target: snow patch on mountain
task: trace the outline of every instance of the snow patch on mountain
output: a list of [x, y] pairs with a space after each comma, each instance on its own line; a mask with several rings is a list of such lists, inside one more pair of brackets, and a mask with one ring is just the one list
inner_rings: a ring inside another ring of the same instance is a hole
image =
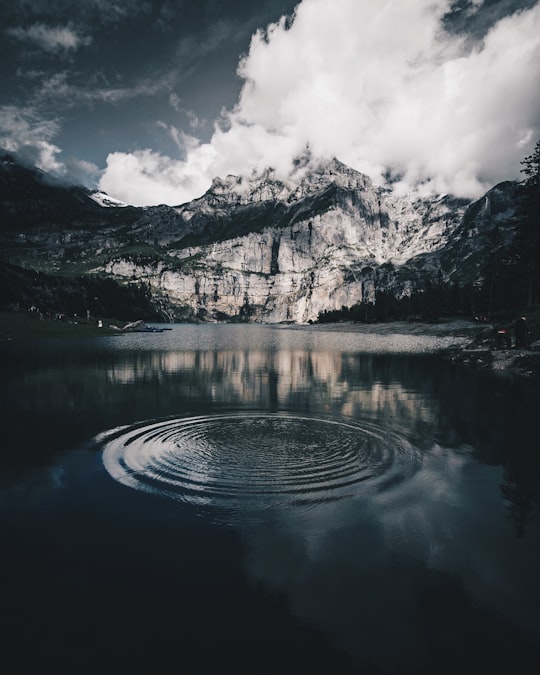
[[110, 196], [106, 193], [101, 191], [93, 191], [89, 193], [89, 197], [94, 201], [104, 208], [108, 208], [127, 207], [128, 205], [124, 202], [120, 200]]

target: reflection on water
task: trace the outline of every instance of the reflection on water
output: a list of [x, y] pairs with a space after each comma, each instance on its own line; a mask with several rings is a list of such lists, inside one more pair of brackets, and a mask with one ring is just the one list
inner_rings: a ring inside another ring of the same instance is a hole
[[417, 451], [403, 438], [385, 428], [371, 424], [301, 415], [240, 412], [175, 419], [125, 428], [101, 436], [95, 441], [102, 451], [105, 468], [118, 481], [133, 488], [166, 496], [188, 503], [210, 507], [216, 516], [229, 524], [243, 521], [269, 509], [287, 509], [314, 507], [326, 502], [344, 499], [366, 499], [368, 494], [377, 491], [387, 492], [391, 486], [404, 482], [414, 469]]
[[[540, 396], [536, 386], [457, 369], [418, 349], [409, 336], [378, 336], [253, 326], [178, 326], [168, 333], [86, 341], [7, 345], [3, 355], [0, 470], [0, 516], [7, 527], [3, 578], [11, 580], [5, 589], [0, 628], [8, 654], [19, 654], [22, 672], [94, 672], [108, 664], [119, 672], [175, 672], [180, 663], [185, 672], [359, 672], [453, 672], [467, 663], [480, 672], [525, 671], [535, 657], [540, 630], [540, 599], [538, 594], [540, 474], [536, 418]], [[424, 337], [421, 349], [436, 352], [442, 339]], [[145, 634], [133, 650], [133, 635]]]
[[134, 359], [113, 363], [107, 371], [107, 381], [114, 384], [134, 385], [143, 381], [154, 381], [163, 385], [176, 379], [175, 393], [189, 398], [198, 395], [215, 404], [232, 404], [260, 406], [275, 410], [282, 406], [288, 408], [296, 403], [301, 406], [351, 416], [359, 412], [424, 418], [426, 423], [432, 421], [433, 411], [418, 400], [418, 395], [407, 389], [405, 384], [394, 378], [389, 382], [379, 381], [377, 369], [380, 364], [370, 356], [329, 352], [284, 351], [274, 352], [234, 351], [145, 353]]

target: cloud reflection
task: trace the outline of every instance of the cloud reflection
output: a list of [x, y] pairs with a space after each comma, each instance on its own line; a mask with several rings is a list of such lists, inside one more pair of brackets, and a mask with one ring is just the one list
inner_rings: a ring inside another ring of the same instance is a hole
[[[337, 646], [351, 653], [359, 666], [377, 663], [382, 672], [417, 671], [430, 662], [433, 636], [425, 623], [429, 602], [438, 603], [433, 616], [447, 615], [448, 630], [457, 634], [471, 615], [480, 623], [477, 646], [481, 650], [484, 630], [503, 637], [512, 625], [526, 632], [538, 624], [538, 610], [529, 588], [535, 577], [534, 565], [515, 552], [510, 524], [503, 528], [495, 515], [501, 508], [496, 494], [501, 470], [475, 464], [468, 448], [434, 448], [423, 454], [421, 467], [400, 484], [388, 487], [366, 500], [341, 501], [304, 512], [274, 512], [263, 526], [244, 531], [248, 551], [244, 568], [254, 583], [286, 597], [292, 612], [307, 624], [319, 626]], [[441, 638], [439, 657], [442, 662], [462, 661], [465, 644], [450, 644]], [[528, 560], [536, 560], [538, 546], [528, 541]], [[470, 484], [473, 473], [477, 484], [485, 487], [471, 495]]]

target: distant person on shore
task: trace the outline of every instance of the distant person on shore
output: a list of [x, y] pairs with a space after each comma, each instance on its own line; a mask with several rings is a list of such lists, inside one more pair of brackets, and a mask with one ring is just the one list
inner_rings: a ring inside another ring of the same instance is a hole
[[530, 332], [527, 323], [526, 318], [523, 316], [515, 320], [514, 325], [515, 348], [528, 348], [529, 334]]

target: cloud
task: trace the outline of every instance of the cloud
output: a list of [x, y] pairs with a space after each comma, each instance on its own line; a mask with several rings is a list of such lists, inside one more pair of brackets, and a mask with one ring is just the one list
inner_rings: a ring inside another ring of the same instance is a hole
[[455, 0], [452, 4], [448, 13], [445, 18], [444, 25], [452, 32], [461, 32], [477, 38], [482, 38], [502, 18], [521, 10], [529, 9], [536, 4], [537, 0], [482, 0]]
[[104, 86], [99, 86], [97, 75], [84, 83], [76, 82], [77, 74], [66, 69], [47, 76], [42, 76], [39, 88], [34, 91], [32, 98], [33, 103], [37, 106], [48, 106], [61, 103], [64, 108], [76, 107], [84, 104], [90, 106], [99, 102], [114, 105], [140, 97], [148, 97], [169, 91], [174, 81], [174, 74], [169, 72], [151, 77], [147, 77], [119, 86], [111, 86], [103, 77]]
[[190, 128], [194, 130], [198, 129], [204, 126], [205, 120], [200, 119], [195, 112], [182, 106], [180, 97], [174, 92], [169, 95], [169, 105], [177, 112], [181, 112], [185, 114], [188, 119]]
[[157, 127], [163, 129], [176, 145], [182, 155], [186, 156], [192, 151], [199, 147], [199, 142], [197, 138], [186, 133], [173, 125], [169, 125], [159, 120], [156, 124]]
[[21, 160], [35, 166], [47, 172], [55, 174], [63, 173], [64, 167], [55, 157], [61, 150], [52, 141], [58, 133], [60, 127], [57, 120], [43, 118], [36, 110], [9, 105], [0, 107], [0, 146], [6, 150], [17, 154]]
[[98, 167], [91, 162], [72, 157], [60, 161], [58, 156], [61, 152], [61, 148], [53, 142], [60, 131], [60, 120], [45, 118], [35, 109], [29, 107], [7, 106], [0, 106], [0, 147], [15, 154], [21, 162], [30, 166], [35, 166], [45, 172], [72, 183], [89, 185], [94, 186], [97, 182], [100, 172]]
[[36, 23], [27, 28], [18, 27], [7, 29], [8, 34], [18, 40], [32, 44], [32, 45], [50, 53], [74, 51], [83, 46], [88, 46], [92, 41], [91, 37], [87, 36], [81, 35], [70, 26], [47, 26], [40, 23]]
[[[443, 20], [451, 5], [448, 0], [383, 0], [377, 3], [360, 3], [355, 0], [302, 0], [292, 21], [284, 19], [253, 35], [248, 53], [240, 62], [238, 72], [244, 83], [237, 105], [217, 122], [210, 142], [192, 147], [182, 162], [149, 151], [110, 154], [100, 186], [123, 200], [150, 204], [158, 200], [174, 204], [200, 195], [214, 176], [273, 166], [280, 175], [287, 175], [293, 159], [309, 146], [314, 159], [334, 156], [382, 183], [387, 170], [400, 178], [395, 189], [403, 191], [419, 188], [425, 192], [446, 192], [474, 198], [499, 181], [519, 177], [519, 161], [540, 133], [540, 100], [537, 94], [540, 77], [540, 4], [497, 21], [482, 40], [472, 44], [462, 36], [443, 31]], [[122, 181], [120, 171], [129, 168], [129, 180]], [[140, 189], [134, 192], [131, 183], [137, 183]]]
[[[123, 201], [134, 205], [165, 204], [176, 205], [190, 200], [195, 195], [200, 195], [208, 186], [206, 180], [208, 173], [208, 165], [212, 163], [212, 148], [208, 145], [204, 151], [199, 147], [190, 154], [189, 162], [180, 162], [147, 149], [130, 153], [115, 152], [108, 155], [106, 167], [98, 186], [112, 196], [123, 195]], [[205, 151], [210, 155], [205, 159]]]
[[63, 164], [63, 176], [68, 182], [80, 185], [95, 184], [100, 173], [99, 168], [94, 163], [72, 157], [68, 157]]
[[169, 103], [172, 108], [177, 112], [179, 112], [183, 110], [180, 97], [175, 93], [171, 93], [169, 97]]
[[[98, 16], [103, 23], [118, 23], [132, 17], [142, 16], [150, 14], [152, 10], [152, 4], [147, 0], [122, 0], [119, 2], [111, 2], [111, 0], [87, 0], [87, 6], [86, 11], [90, 15]], [[70, 0], [63, 0], [70, 8]]]
[[[129, 18], [147, 15], [151, 12], [152, 6], [150, 0], [124, 0], [117, 2], [110, 0], [85, 0], [85, 2], [77, 3], [76, 12], [78, 19], [83, 22], [95, 21], [106, 25], [117, 24]], [[58, 19], [73, 15], [74, 9], [73, 0], [26, 0], [10, 0], [9, 4], [4, 2], [1, 10], [3, 17], [6, 21], [26, 21], [36, 16], [47, 17], [51, 20]]]

